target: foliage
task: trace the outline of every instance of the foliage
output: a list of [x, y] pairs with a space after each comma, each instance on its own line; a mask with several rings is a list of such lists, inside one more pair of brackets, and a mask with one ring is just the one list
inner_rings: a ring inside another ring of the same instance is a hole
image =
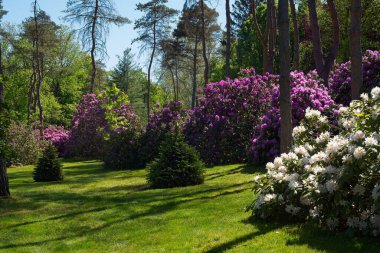
[[52, 143], [49, 143], [46, 148], [43, 152], [41, 157], [38, 160], [37, 166], [36, 166], [34, 171], [33, 176], [34, 181], [39, 182], [63, 181], [63, 176], [61, 160], [58, 157], [57, 149], [55, 147]]
[[135, 129], [128, 131], [124, 131], [120, 133], [113, 133], [110, 137], [106, 144], [106, 151], [105, 155], [103, 159], [104, 164], [104, 168], [110, 170], [127, 170], [140, 168], [144, 166], [144, 162], [140, 160], [141, 156], [139, 153], [141, 133]]
[[129, 47], [124, 51], [122, 56], [118, 56], [118, 62], [116, 66], [112, 71], [110, 75], [110, 81], [112, 84], [116, 84], [117, 87], [127, 94], [130, 101], [132, 107], [140, 119], [147, 119], [146, 110], [146, 106], [144, 100], [147, 91], [145, 85], [141, 85], [146, 82], [147, 77], [140, 67], [137, 66], [134, 61], [134, 55]]
[[[337, 107], [328, 92], [328, 89], [322, 84], [318, 78], [316, 71], [312, 71], [311, 73], [305, 74], [301, 72], [291, 72], [291, 90], [292, 112], [292, 120], [293, 126], [298, 125], [300, 121], [304, 118], [306, 110], [309, 107], [317, 110], [329, 116], [333, 119], [332, 115], [333, 109]], [[250, 150], [251, 154], [251, 159], [255, 162], [262, 162], [270, 160], [279, 154], [280, 115], [279, 96], [279, 88], [277, 84], [273, 89], [270, 104], [271, 109], [261, 116], [260, 120], [260, 124], [256, 125], [254, 134], [252, 137], [252, 145]]]
[[362, 94], [362, 100], [352, 102], [349, 108], [343, 106], [339, 111], [339, 135], [331, 136], [331, 128], [326, 117], [321, 115], [320, 111], [308, 109], [305, 119], [299, 127], [294, 128], [293, 133], [295, 145], [290, 153], [282, 155], [266, 166], [268, 171], [265, 176], [256, 178], [255, 190], [260, 194], [249, 208], [256, 216], [264, 218], [283, 217], [305, 220], [313, 220], [332, 230], [347, 230], [350, 234], [355, 233], [370, 236], [380, 236], [380, 132], [380, 87], [376, 87], [371, 92], [371, 97], [366, 94]]
[[141, 148], [139, 152], [141, 157], [142, 161], [149, 162], [153, 160], [157, 156], [159, 148], [167, 133], [174, 131], [177, 127], [181, 127], [184, 123], [187, 113], [181, 101], [172, 102], [166, 103], [162, 106], [158, 103], [156, 104], [156, 108], [150, 116], [148, 122], [146, 126], [146, 130], [144, 134], [141, 139]]
[[[350, 61], [340, 64], [336, 64], [330, 75], [329, 85], [330, 93], [336, 102], [348, 106], [351, 100], [351, 62]], [[380, 55], [378, 51], [367, 50], [363, 58], [363, 85], [361, 89], [362, 92], [368, 92], [374, 87], [380, 83]]]
[[[222, 164], [246, 161], [248, 151], [250, 144], [250, 139], [254, 132], [254, 126], [259, 124], [260, 116], [269, 110], [273, 77], [269, 75], [254, 75], [254, 69], [251, 69], [251, 76], [233, 80], [229, 79], [214, 83], [207, 84], [203, 90], [204, 96], [199, 99], [199, 106], [190, 112], [190, 116], [184, 130], [187, 141], [198, 150], [206, 164]], [[243, 70], [244, 74], [248, 75], [249, 70]]]
[[173, 133], [169, 133], [165, 136], [165, 140], [161, 144], [158, 156], [155, 161], [148, 165], [149, 175], [148, 173], [147, 180], [153, 188], [168, 188], [202, 184], [204, 179], [203, 174], [204, 166], [195, 149], [185, 143], [183, 136], [177, 131]]
[[7, 146], [9, 150], [10, 157], [8, 162], [14, 165], [24, 165], [35, 164], [38, 158], [41, 151], [40, 147], [34, 132], [31, 128], [23, 124], [14, 122], [10, 124], [7, 130], [6, 138]]
[[65, 148], [69, 135], [69, 131], [64, 129], [64, 127], [60, 126], [50, 126], [46, 128], [45, 128], [43, 132], [43, 135], [44, 139], [50, 142], [54, 145], [61, 156], [65, 154], [66, 153]]
[[91, 94], [84, 95], [81, 102], [77, 107], [77, 111], [73, 118], [67, 146], [67, 156], [73, 156], [99, 158], [103, 157], [105, 141], [109, 138], [110, 134], [122, 132], [123, 130], [132, 128], [139, 124], [136, 116], [130, 106], [126, 95], [114, 86], [112, 86], [99, 95]]

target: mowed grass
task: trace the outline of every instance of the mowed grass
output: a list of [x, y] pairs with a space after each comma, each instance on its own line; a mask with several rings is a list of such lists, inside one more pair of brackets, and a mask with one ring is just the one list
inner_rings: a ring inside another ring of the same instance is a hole
[[13, 198], [0, 200], [0, 252], [160, 252], [345, 252], [380, 252], [380, 240], [347, 237], [343, 234], [336, 235], [310, 226], [303, 226], [299, 224], [287, 225], [249, 220], [250, 214], [243, 210], [253, 199], [252, 180], [254, 174], [264, 172], [259, 169], [244, 165], [221, 166], [207, 169], [205, 184], [191, 187], [156, 190], [148, 189], [145, 179], [146, 170], [124, 171], [104, 171], [98, 161], [72, 162], [64, 163], [65, 182], [56, 183], [34, 183], [32, 179], [33, 166], [9, 169], [10, 180]]

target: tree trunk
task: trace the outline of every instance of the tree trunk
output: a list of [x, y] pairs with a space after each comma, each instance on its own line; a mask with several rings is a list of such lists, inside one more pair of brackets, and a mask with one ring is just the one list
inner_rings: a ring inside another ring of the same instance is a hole
[[230, 1], [228, 0], [226, 0], [226, 38], [226, 63], [225, 61], [226, 67], [226, 77], [230, 77], [230, 67], [231, 49], [231, 22], [230, 5]]
[[197, 67], [198, 43], [198, 33], [196, 33], [194, 46], [193, 63], [193, 82], [192, 99], [192, 110], [196, 105], [197, 96], [196, 98], [197, 87]]
[[4, 78], [3, 74], [4, 74], [3, 70], [2, 59], [2, 46], [0, 42], [0, 78], [1, 76], [0, 85], [0, 104], [4, 103], [5, 96], [4, 91]]
[[96, 26], [98, 17], [99, 7], [99, 0], [96, 0], [95, 3], [94, 16], [93, 16], [91, 32], [92, 39], [91, 56], [92, 71], [91, 80], [90, 92], [93, 93], [94, 93], [95, 89], [96, 69], [95, 51], [96, 49]]
[[361, 41], [361, 19], [362, 11], [361, 0], [351, 0], [350, 35], [350, 46], [351, 68], [351, 82], [352, 80], [351, 95], [353, 100], [358, 100], [360, 97], [360, 92], [363, 82], [363, 68], [362, 64]]
[[9, 183], [8, 178], [6, 164], [5, 160], [1, 157], [0, 158], [0, 197], [9, 197], [10, 195]]
[[[270, 33], [273, 29], [273, 21], [272, 16], [273, 12], [272, 9], [267, 7], [267, 12], [266, 27], [265, 34], [263, 34], [261, 30], [257, 20], [256, 9], [256, 0], [252, 1], [252, 12], [254, 28], [261, 42], [263, 51], [263, 73], [269, 72], [268, 70], [268, 66], [270, 61], [269, 52], [270, 49], [268, 45], [269, 35]], [[268, 3], [272, 3], [273, 0], [269, 0]], [[272, 67], [273, 65], [273, 59], [272, 61]]]
[[318, 19], [316, 5], [316, 0], [308, 0], [309, 17], [310, 21], [310, 28], [312, 33], [313, 55], [315, 63], [316, 68], [319, 75], [321, 75], [324, 67], [323, 54], [321, 43], [321, 39], [320, 30], [318, 22]]
[[275, 5], [274, 0], [268, 0], [267, 3], [268, 12], [269, 26], [269, 32], [268, 30], [269, 35], [268, 56], [267, 68], [267, 72], [272, 73], [274, 72], [274, 66], [275, 48], [276, 38], [277, 32], [276, 34], [277, 29], [276, 24], [276, 9]]
[[333, 0], [327, 0], [328, 7], [332, 21], [333, 25], [333, 44], [332, 44], [328, 55], [325, 62], [323, 58], [323, 53], [321, 45], [321, 38], [316, 7], [316, 0], [308, 0], [309, 15], [311, 27], [312, 34], [313, 52], [316, 68], [319, 75], [324, 81], [325, 84], [327, 84], [330, 71], [333, 65], [339, 50], [339, 45], [340, 41], [339, 36], [339, 23], [335, 4]]
[[148, 70], [147, 90], [147, 114], [149, 120], [150, 110], [150, 102], [151, 84], [151, 70], [155, 53], [156, 49], [156, 43], [157, 45], [156, 38], [156, 23], [154, 23], [153, 26], [153, 47], [150, 59]]
[[299, 70], [299, 36], [298, 23], [296, 10], [294, 0], [289, 0], [291, 12], [294, 35], [294, 46], [293, 50], [294, 50], [293, 54], [294, 69]]
[[204, 71], [204, 80], [205, 84], [207, 84], [209, 80], [209, 64], [207, 54], [206, 35], [205, 21], [204, 4], [204, 0], [200, 0], [201, 5], [202, 23], [202, 39], [203, 57], [205, 66]]
[[340, 35], [339, 24], [338, 15], [335, 4], [334, 0], [327, 0], [328, 7], [331, 19], [332, 19], [333, 27], [333, 42], [330, 48], [330, 50], [325, 61], [325, 64], [322, 76], [321, 76], [325, 82], [326, 85], [328, 82], [329, 75], [332, 67], [333, 67], [335, 60], [338, 54], [340, 41]]
[[176, 61], [175, 70], [176, 86], [176, 99], [178, 102], [179, 98], [179, 83], [178, 68], [178, 56], [177, 54], [175, 59]]
[[176, 90], [176, 85], [174, 73], [171, 67], [168, 67], [169, 70], [171, 75], [173, 88], [173, 101], [177, 101]]
[[281, 118], [280, 147], [281, 153], [289, 152], [292, 145], [292, 119], [290, 89], [290, 40], [289, 23], [288, 4], [288, 0], [279, 0], [279, 19], [280, 59], [280, 110]]

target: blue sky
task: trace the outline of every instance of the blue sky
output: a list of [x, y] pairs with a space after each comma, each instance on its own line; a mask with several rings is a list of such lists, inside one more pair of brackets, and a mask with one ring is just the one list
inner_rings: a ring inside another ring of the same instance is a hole
[[[143, 55], [139, 56], [138, 44], [131, 45], [132, 40], [137, 36], [136, 32], [133, 29], [133, 23], [122, 26], [124, 27], [112, 27], [107, 41], [107, 48], [109, 59], [106, 59], [106, 65], [109, 70], [116, 65], [117, 61], [116, 55], [121, 55], [125, 48], [130, 47], [136, 55], [135, 58], [140, 65], [145, 68], [147, 60], [147, 57]], [[8, 11], [8, 13], [4, 18], [4, 22], [19, 23], [32, 14], [32, 0], [3, 0], [4, 9]], [[51, 16], [52, 20], [59, 24], [64, 23], [61, 19], [65, 14], [61, 12], [66, 8], [66, 0], [39, 0], [40, 8], [46, 12]], [[149, 0], [114, 0], [117, 8], [120, 14], [128, 18], [133, 22], [141, 16], [141, 13], [135, 10], [136, 4], [139, 2], [146, 2]], [[209, 5], [216, 8], [219, 13], [219, 24], [224, 28], [225, 24], [224, 3], [225, 5], [225, 0], [212, 0]], [[168, 0], [168, 6], [176, 9], [181, 10], [185, 1], [183, 0]]]

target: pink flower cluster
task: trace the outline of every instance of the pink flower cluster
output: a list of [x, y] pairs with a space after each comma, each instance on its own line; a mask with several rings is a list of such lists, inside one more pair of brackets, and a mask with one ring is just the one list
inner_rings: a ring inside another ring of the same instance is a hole
[[[337, 103], [345, 105], [349, 105], [351, 98], [351, 62], [350, 61], [340, 64], [336, 64], [331, 72], [329, 80], [329, 89], [331, 95]], [[368, 93], [369, 91], [380, 83], [380, 55], [379, 51], [367, 50], [363, 57], [363, 83], [362, 92]]]
[[[291, 90], [292, 112], [292, 122], [294, 127], [299, 124], [300, 120], [304, 118], [306, 110], [309, 107], [327, 114], [332, 114], [337, 107], [335, 103], [328, 93], [328, 89], [322, 84], [318, 78], [316, 71], [312, 71], [307, 74], [295, 71], [291, 73]], [[280, 111], [279, 100], [280, 94], [278, 84], [274, 88], [271, 103], [271, 109], [264, 114], [260, 119], [261, 123], [255, 127], [255, 133], [252, 138], [251, 155], [252, 160], [256, 162], [264, 162], [272, 159], [280, 153], [279, 149], [280, 137]], [[332, 118], [333, 115], [328, 115]]]
[[[87, 94], [83, 96], [82, 101], [78, 104], [77, 111], [74, 116], [72, 122], [68, 140], [67, 143], [67, 147], [65, 155], [70, 156], [74, 156], [90, 158], [99, 158], [104, 155], [105, 147], [105, 135], [122, 131], [122, 128], [112, 128], [105, 118], [106, 111], [102, 105], [106, 102], [99, 98], [94, 94]], [[136, 116], [129, 104], [125, 104], [119, 108], [115, 108], [114, 111], [116, 113], [118, 118], [126, 118], [131, 124], [137, 124]]]
[[50, 126], [45, 129], [44, 129], [43, 133], [44, 139], [51, 142], [57, 149], [62, 156], [65, 152], [65, 148], [67, 141], [69, 137], [69, 131], [64, 129], [64, 127], [60, 126]]
[[[233, 80], [229, 79], [214, 83], [207, 84], [204, 89], [204, 97], [200, 98], [199, 102], [199, 106], [190, 112], [190, 116], [184, 130], [187, 141], [197, 149], [201, 155], [202, 159], [208, 164], [221, 164], [246, 161], [248, 151], [250, 144], [250, 139], [254, 133], [254, 126], [259, 125], [260, 116], [270, 108], [271, 94], [273, 87], [274, 76], [269, 75], [252, 75], [248, 77]], [[243, 71], [244, 76], [254, 72], [254, 69]]]

